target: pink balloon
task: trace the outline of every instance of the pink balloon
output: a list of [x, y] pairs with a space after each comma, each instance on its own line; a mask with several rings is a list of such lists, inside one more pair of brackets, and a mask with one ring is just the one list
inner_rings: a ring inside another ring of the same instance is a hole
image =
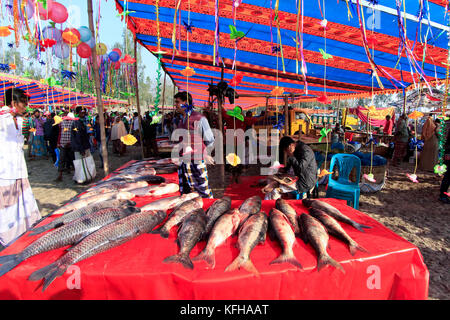
[[65, 6], [57, 2], [53, 2], [51, 9], [49, 11], [49, 15], [50, 19], [56, 23], [63, 23], [67, 20], [68, 16], [68, 12]]
[[122, 55], [122, 53], [120, 49], [119, 48], [115, 48], [111, 51], [114, 51], [118, 53], [120, 58]]
[[85, 43], [80, 43], [80, 44], [77, 48], [77, 54], [82, 58], [88, 58], [91, 56], [92, 52], [90, 46]]
[[39, 15], [41, 20], [48, 20], [50, 17], [49, 12], [51, 9], [53, 5], [53, 1], [51, 0], [47, 0], [47, 9], [45, 9], [43, 8], [43, 4], [40, 2], [38, 2], [38, 9]]

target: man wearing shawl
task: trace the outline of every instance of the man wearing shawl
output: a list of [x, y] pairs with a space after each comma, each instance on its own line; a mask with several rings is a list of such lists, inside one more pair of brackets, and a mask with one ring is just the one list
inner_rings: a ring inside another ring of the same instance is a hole
[[5, 91], [5, 99], [6, 105], [0, 109], [0, 242], [1, 246], [8, 246], [21, 235], [29, 229], [41, 216], [28, 179], [28, 174], [23, 151], [24, 139], [22, 132], [22, 124], [23, 120], [22, 116], [25, 112], [28, 101], [28, 97], [23, 90], [15, 88], [11, 88]]

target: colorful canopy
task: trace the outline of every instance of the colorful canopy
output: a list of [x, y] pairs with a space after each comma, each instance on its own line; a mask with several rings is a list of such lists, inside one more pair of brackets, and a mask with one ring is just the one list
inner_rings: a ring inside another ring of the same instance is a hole
[[[117, 10], [122, 13], [125, 9], [129, 28], [136, 36], [138, 42], [154, 53], [158, 48], [158, 33], [161, 39], [160, 46], [164, 68], [171, 76], [180, 90], [190, 90], [199, 105], [208, 100], [208, 84], [212, 81], [216, 84], [221, 78], [222, 66], [224, 80], [229, 83], [236, 71], [231, 68], [235, 57], [237, 70], [244, 77], [236, 89], [239, 94], [270, 94], [275, 86], [284, 87], [285, 93], [304, 94], [305, 98], [319, 97], [325, 94], [331, 98], [368, 96], [382, 90], [399, 90], [421, 80], [440, 80], [445, 78], [448, 52], [447, 29], [445, 1], [433, 0], [410, 0], [404, 7], [401, 0], [372, 1], [356, 0], [340, 1], [286, 0], [280, 1], [278, 14], [282, 47], [278, 47], [277, 23], [274, 19], [276, 0], [144, 0], [122, 1], [116, 0]], [[265, 103], [265, 98], [241, 98], [235, 102], [245, 107]], [[245, 34], [239, 41], [230, 38], [230, 25], [233, 26], [233, 16], [236, 20], [236, 30]], [[301, 72], [301, 58], [302, 54], [306, 63], [307, 70], [308, 96]], [[188, 65], [196, 71], [194, 75], [188, 79], [180, 72]], [[366, 41], [364, 45], [360, 20], [366, 31]], [[159, 23], [155, 23], [156, 17], [156, 5], [159, 6]], [[380, 78], [381, 88], [374, 74], [373, 69]], [[367, 52], [376, 65], [371, 66]], [[213, 64], [215, 51], [219, 58]], [[281, 52], [284, 58], [284, 73]], [[239, 4], [234, 10], [232, 4]], [[175, 6], [180, 3], [178, 12]], [[190, 28], [189, 41], [187, 35]]]
[[369, 107], [360, 106], [356, 108], [349, 108], [349, 113], [352, 114], [357, 115], [359, 119], [366, 123], [368, 122], [368, 119], [370, 119], [370, 126], [380, 126], [385, 125], [386, 117], [387, 115], [391, 116], [391, 119], [395, 120], [395, 107], [385, 108], [374, 108], [376, 109], [369, 112]]
[[[50, 86], [46, 84], [32, 80], [18, 77], [13, 75], [5, 74], [0, 74], [0, 101], [4, 101], [4, 92], [8, 89], [13, 87], [25, 90], [30, 96], [29, 106], [41, 106], [48, 105], [69, 106], [69, 107], [78, 105], [89, 106], [96, 106], [97, 100], [95, 96], [74, 91], [68, 88], [64, 88], [60, 86]], [[104, 106], [119, 104], [128, 105], [128, 102], [124, 100], [111, 99], [106, 97], [102, 97]]]

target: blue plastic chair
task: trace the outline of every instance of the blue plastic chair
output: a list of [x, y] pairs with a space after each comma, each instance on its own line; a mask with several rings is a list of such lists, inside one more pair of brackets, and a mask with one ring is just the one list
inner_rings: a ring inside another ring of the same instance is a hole
[[[333, 198], [346, 200], [349, 207], [353, 202], [353, 208], [358, 209], [359, 205], [360, 190], [359, 185], [361, 170], [361, 160], [357, 156], [350, 154], [336, 154], [331, 158], [330, 171], [334, 171], [335, 166], [337, 165], [339, 174], [338, 179], [334, 180], [330, 175], [326, 195], [327, 198]], [[350, 174], [354, 167], [356, 170], [356, 182], [351, 182], [349, 179]]]

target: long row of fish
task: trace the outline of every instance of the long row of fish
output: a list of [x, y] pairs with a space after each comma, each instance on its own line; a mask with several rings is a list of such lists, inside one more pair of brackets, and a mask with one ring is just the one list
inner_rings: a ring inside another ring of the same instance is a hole
[[[254, 273], [258, 273], [250, 258], [250, 254], [257, 245], [265, 242], [267, 231], [271, 239], [277, 239], [282, 249], [282, 254], [270, 263], [290, 263], [302, 270], [302, 266], [293, 253], [293, 247], [298, 235], [306, 244], [310, 243], [319, 258], [317, 267], [319, 271], [326, 265], [331, 265], [345, 272], [341, 265], [330, 256], [327, 251], [329, 234], [346, 243], [353, 256], [357, 250], [368, 252], [347, 234], [338, 221], [351, 225], [360, 231], [370, 227], [357, 223], [346, 216], [334, 207], [322, 201], [305, 199], [303, 203], [309, 210], [309, 214], [303, 213], [299, 215], [284, 199], [278, 199], [268, 216], [261, 210], [261, 198], [255, 196], [245, 200], [239, 208], [231, 209], [231, 199], [227, 197], [215, 201], [205, 214], [202, 208], [202, 199], [198, 198], [185, 202], [173, 211], [166, 222], [152, 233], [160, 233], [162, 237], [167, 238], [171, 229], [176, 225], [180, 225], [178, 232], [177, 239], [179, 246], [179, 253], [162, 260], [166, 263], [180, 263], [187, 268], [194, 269], [193, 261], [204, 260], [210, 267], [215, 268], [215, 250], [233, 235], [238, 235], [237, 246], [239, 250], [239, 254], [225, 270], [226, 272], [242, 268]], [[191, 260], [190, 252], [200, 240], [206, 240], [206, 245], [202, 251]]]
[[[139, 179], [128, 180], [130, 172], [126, 168], [119, 174], [92, 187], [86, 192], [52, 213], [63, 215], [42, 226], [33, 228], [28, 235], [36, 235], [47, 232], [34, 241], [19, 253], [0, 257], [0, 277], [27, 259], [41, 253], [71, 245], [67, 253], [52, 264], [33, 273], [29, 279], [34, 280], [44, 279], [43, 290], [57, 277], [63, 274], [69, 265], [130, 240], [143, 233], [151, 231], [166, 218], [166, 211], [173, 208], [181, 203], [200, 196], [196, 193], [157, 200], [153, 202], [152, 206], [159, 209], [135, 208], [136, 202], [130, 200], [139, 194], [156, 196], [168, 194], [178, 191], [178, 184], [164, 184], [164, 178], [153, 175], [159, 171], [153, 167], [164, 166], [170, 167], [168, 162], [158, 162], [144, 161], [133, 165], [131, 171], [139, 172]], [[148, 185], [148, 183], [161, 183], [158, 185]]]

